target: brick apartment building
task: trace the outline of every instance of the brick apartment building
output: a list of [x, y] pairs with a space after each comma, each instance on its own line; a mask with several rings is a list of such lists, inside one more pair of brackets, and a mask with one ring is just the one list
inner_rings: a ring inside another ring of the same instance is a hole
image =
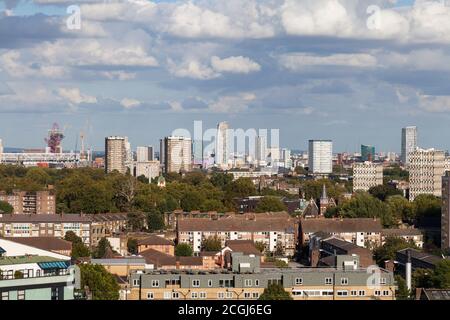
[[221, 240], [223, 248], [227, 240], [251, 240], [254, 242], [261, 242], [265, 244], [266, 251], [271, 252], [276, 252], [277, 246], [281, 246], [286, 256], [293, 256], [296, 250], [298, 235], [298, 220], [291, 217], [286, 213], [265, 213], [255, 214], [227, 215], [222, 217], [202, 218], [182, 218], [178, 220], [177, 227], [178, 243], [187, 243], [192, 246], [195, 253], [199, 253], [202, 248], [202, 242], [210, 237], [216, 236]]
[[13, 214], [56, 214], [56, 198], [55, 193], [53, 189], [48, 189], [50, 190], [32, 192], [15, 190], [11, 194], [4, 191], [0, 191], [0, 201], [6, 202], [10, 204], [14, 209]]

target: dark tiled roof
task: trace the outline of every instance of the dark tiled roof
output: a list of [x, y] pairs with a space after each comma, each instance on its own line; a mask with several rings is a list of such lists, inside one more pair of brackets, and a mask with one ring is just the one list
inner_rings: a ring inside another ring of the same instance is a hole
[[160, 236], [154, 235], [149, 235], [149, 236], [143, 239], [139, 239], [138, 241], [138, 245], [173, 245], [175, 244], [171, 241], [164, 238]]
[[7, 240], [26, 245], [30, 246], [44, 250], [53, 251], [68, 251], [72, 249], [72, 243], [68, 241], [59, 238], [53, 237], [13, 237], [4, 239]]
[[422, 235], [422, 232], [418, 229], [412, 228], [409, 228], [405, 229], [384, 229], [382, 230], [382, 234], [385, 236], [418, 236]]
[[376, 220], [371, 218], [361, 218], [337, 219], [333, 219], [320, 218], [316, 219], [300, 219], [301, 228], [303, 233], [312, 233], [320, 231], [332, 233], [357, 232], [382, 232], [382, 227], [381, 223], [379, 219]]
[[443, 260], [443, 258], [438, 256], [418, 251], [418, 250], [411, 248], [407, 248], [402, 250], [397, 251], [397, 255], [398, 254], [406, 256], [409, 250], [411, 257], [411, 259], [414, 259], [422, 261], [432, 265], [436, 265], [438, 263]]
[[176, 260], [175, 256], [168, 255], [159, 251], [152, 249], [148, 249], [139, 253], [145, 259], [147, 264], [153, 264], [157, 267], [171, 265], [175, 266], [176, 264]]
[[199, 266], [203, 265], [203, 258], [201, 257], [187, 257], [179, 256], [181, 257], [176, 257], [176, 258], [180, 265], [185, 266], [191, 266], [195, 265]]
[[180, 219], [178, 222], [178, 231], [182, 232], [185, 231], [246, 231], [250, 232], [273, 231], [285, 231], [294, 232], [295, 220], [285, 214], [281, 213], [279, 214], [274, 214], [270, 215], [266, 214], [253, 214], [254, 219], [249, 218], [249, 215], [235, 216], [230, 216], [214, 220], [206, 218], [190, 218]]
[[3, 214], [0, 218], [0, 222], [6, 223], [10, 222], [25, 223], [44, 223], [48, 222], [52, 223], [71, 222], [89, 223], [90, 222], [115, 221], [127, 220], [127, 214], [123, 213], [112, 214], [108, 213], [109, 214], [44, 214]]
[[427, 299], [425, 300], [450, 300], [450, 289], [432, 289], [422, 288], [423, 297]]
[[226, 241], [225, 245], [235, 252], [241, 252], [246, 255], [248, 255], [252, 254], [260, 256], [262, 255], [260, 251], [256, 248], [254, 242], [251, 240], [228, 240], [230, 241]]

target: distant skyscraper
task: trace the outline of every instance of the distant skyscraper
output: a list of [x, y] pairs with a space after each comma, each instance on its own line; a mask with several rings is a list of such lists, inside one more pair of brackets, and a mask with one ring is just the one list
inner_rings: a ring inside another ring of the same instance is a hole
[[192, 142], [193, 146], [192, 145], [193, 153], [193, 163], [196, 165], [203, 165], [204, 159], [203, 150], [203, 140], [195, 140]]
[[164, 138], [164, 149], [165, 153], [164, 157], [165, 161], [165, 172], [167, 173], [172, 172], [191, 171], [192, 167], [192, 141], [190, 138], [182, 137], [176, 137], [173, 136]]
[[291, 168], [292, 164], [291, 155], [291, 150], [286, 148], [282, 148], [284, 149], [281, 149], [281, 161], [283, 162], [284, 168]]
[[154, 159], [154, 157], [153, 146], [138, 146], [136, 150], [137, 150], [136, 153], [137, 159], [136, 157], [137, 162], [142, 162], [153, 161]]
[[328, 174], [332, 173], [332, 140], [309, 140], [309, 157], [308, 159], [309, 171], [314, 174]]
[[127, 150], [128, 139], [125, 137], [112, 136], [105, 138], [105, 172], [109, 173], [116, 170], [124, 175], [127, 171], [128, 149]]
[[227, 122], [220, 122], [217, 127], [216, 145], [215, 152], [215, 161], [216, 165], [222, 168], [228, 168], [229, 152], [229, 139], [228, 134], [229, 126]]
[[417, 127], [415, 126], [411, 126], [403, 128], [402, 129], [402, 133], [401, 154], [401, 160], [404, 165], [409, 165], [409, 153], [415, 150], [417, 146]]
[[361, 161], [374, 161], [375, 159], [375, 147], [373, 146], [365, 145], [361, 145]]
[[450, 173], [448, 170], [442, 180], [442, 199], [441, 230], [441, 249], [447, 250], [450, 249]]
[[257, 136], [255, 139], [255, 159], [258, 163], [259, 164], [265, 164], [265, 163], [267, 159], [267, 141], [265, 136]]
[[409, 153], [409, 180], [410, 194], [409, 198], [412, 202], [418, 195], [425, 194], [431, 194], [440, 197], [442, 193], [442, 176], [444, 175], [445, 167], [445, 155], [444, 151], [432, 149], [425, 150], [418, 148], [414, 151]]
[[164, 168], [165, 164], [165, 139], [160, 139], [160, 148], [159, 157], [160, 163]]

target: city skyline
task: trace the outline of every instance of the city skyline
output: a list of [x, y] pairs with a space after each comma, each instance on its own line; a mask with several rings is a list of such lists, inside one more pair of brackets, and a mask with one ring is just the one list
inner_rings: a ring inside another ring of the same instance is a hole
[[[197, 119], [212, 128], [222, 120], [237, 128], [280, 128], [281, 142], [286, 148], [307, 150], [307, 139], [333, 139], [336, 150], [357, 151], [360, 144], [374, 145], [379, 150], [400, 152], [398, 128], [413, 124], [420, 128], [420, 146], [449, 150], [448, 127], [450, 104], [448, 57], [450, 27], [447, 23], [450, 9], [446, 1], [414, 1], [363, 0], [350, 2], [333, 0], [309, 1], [247, 1], [244, 7], [240, 1], [130, 1], [28, 1], [2, 2], [0, 11], [0, 58], [0, 134], [6, 147], [31, 147], [42, 145], [42, 133], [53, 121], [67, 126], [65, 143], [73, 150], [79, 131], [85, 131], [94, 149], [101, 148], [105, 135], [126, 135], [137, 145], [153, 144], [176, 128], [188, 128]], [[78, 5], [82, 11], [80, 29], [67, 29], [68, 5]], [[380, 12], [379, 22], [370, 12]]]

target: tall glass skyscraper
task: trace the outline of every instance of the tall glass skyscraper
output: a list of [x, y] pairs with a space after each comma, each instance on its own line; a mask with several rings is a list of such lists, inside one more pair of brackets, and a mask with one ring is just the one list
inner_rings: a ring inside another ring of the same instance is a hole
[[361, 160], [364, 161], [374, 161], [375, 155], [375, 147], [373, 146], [365, 145], [361, 145]]

